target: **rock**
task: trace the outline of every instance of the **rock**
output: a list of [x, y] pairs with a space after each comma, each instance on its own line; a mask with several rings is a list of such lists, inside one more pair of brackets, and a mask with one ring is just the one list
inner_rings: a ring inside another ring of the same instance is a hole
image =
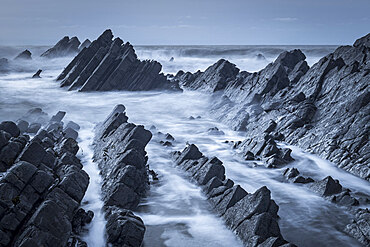
[[220, 59], [218, 62], [211, 66], [206, 70], [202, 73], [191, 75], [191, 79], [189, 81], [189, 74], [176, 74], [175, 79], [180, 81], [180, 85], [188, 88], [195, 89], [199, 89], [210, 92], [215, 92], [224, 89], [229, 82], [235, 79], [240, 70], [235, 66], [235, 65], [224, 59]]
[[70, 39], [67, 35], [60, 40], [51, 48], [49, 49], [45, 52], [41, 54], [41, 57], [51, 58], [62, 57], [76, 54], [79, 50], [80, 42], [77, 37], [73, 37]]
[[314, 182], [311, 186], [311, 187], [314, 191], [318, 193], [322, 196], [328, 196], [340, 193], [342, 191], [342, 187], [339, 182], [338, 180], [334, 180], [331, 176], [329, 176], [320, 181]]
[[174, 61], [174, 57], [171, 57], [169, 60], [169, 62], [173, 62]]
[[221, 161], [215, 157], [210, 159], [203, 156], [195, 145], [191, 144], [186, 146], [182, 152], [175, 152], [174, 157], [176, 164], [184, 170], [196, 180], [203, 188], [207, 195], [208, 199], [213, 206], [218, 215], [223, 217], [227, 226], [231, 228], [240, 238], [246, 246], [256, 246], [266, 241], [264, 244], [270, 243], [275, 243], [279, 245], [288, 243], [282, 238], [277, 220], [278, 207], [271, 197], [270, 192], [266, 187], [262, 187], [253, 194], [249, 194], [242, 188], [238, 185], [234, 185], [233, 181], [225, 178], [225, 169]]
[[42, 70], [40, 69], [31, 77], [34, 78], [41, 78], [40, 73], [41, 75]]
[[32, 133], [34, 134], [38, 132], [41, 127], [41, 124], [39, 123], [31, 123], [28, 128], [26, 132], [28, 133]]
[[[6, 146], [1, 148], [0, 159], [1, 166], [6, 163], [8, 170], [0, 179], [0, 246], [67, 246], [68, 239], [77, 232], [72, 233], [72, 226], [73, 216], [85, 193], [89, 180], [87, 174], [81, 169], [82, 165], [78, 166], [74, 163], [79, 163], [79, 159], [65, 147], [66, 143], [62, 140], [52, 139], [50, 134], [43, 129], [27, 144], [28, 138], [24, 136], [13, 137], [7, 132], [0, 130], [0, 144], [6, 141]], [[15, 123], [2, 125], [4, 129], [13, 130]], [[55, 156], [51, 148], [56, 148], [61, 145], [59, 156]], [[5, 159], [1, 158], [5, 151]], [[53, 131], [61, 131], [59, 128]], [[22, 122], [18, 121], [20, 127]], [[58, 166], [53, 165], [58, 162]]]
[[64, 117], [66, 114], [66, 112], [62, 111], [57, 111], [59, 112], [55, 115], [53, 115], [50, 121], [51, 122], [57, 122], [57, 123], [61, 122]]
[[21, 134], [22, 133], [23, 133], [27, 131], [29, 126], [29, 123], [26, 121], [21, 119], [17, 121], [17, 126], [19, 129]]
[[165, 136], [165, 139], [171, 141], [175, 141], [175, 139], [171, 134], [167, 133]]
[[71, 138], [75, 140], [77, 140], [78, 136], [78, 132], [75, 130], [69, 127], [67, 128], [63, 131], [64, 133], [64, 138]]
[[76, 212], [73, 217], [72, 224], [72, 231], [77, 234], [80, 234], [82, 231], [84, 226], [90, 223], [92, 220], [94, 216], [94, 213], [91, 211], [90, 210], [86, 212], [83, 208], [79, 208]]
[[213, 127], [208, 129], [208, 133], [211, 135], [224, 135], [225, 133], [217, 128], [218, 127]]
[[69, 121], [66, 126], [65, 129], [70, 128], [76, 131], [78, 131], [80, 128], [80, 126], [76, 123], [72, 121]]
[[163, 89], [176, 90], [180, 90], [178, 84], [168, 81], [161, 71], [161, 64], [155, 61], [141, 61], [138, 59], [134, 49], [130, 43], [125, 43], [119, 38], [112, 40], [113, 36], [111, 30], [107, 30], [101, 35], [86, 48], [82, 49], [77, 55], [58, 77], [57, 80], [61, 80], [61, 86], [70, 88], [68, 90], [91, 91], [103, 91], [122, 90], [135, 91]]
[[369, 246], [370, 244], [370, 236], [369, 232], [370, 224], [369, 226], [370, 218], [370, 213], [369, 209], [358, 209], [355, 215], [353, 222], [349, 224], [345, 227], [345, 231], [360, 242], [365, 246]]
[[245, 153], [245, 160], [254, 160], [255, 158], [254, 154], [252, 152], [248, 151]]
[[107, 238], [107, 242], [113, 246], [140, 246], [143, 240], [145, 231], [145, 227], [141, 219], [128, 210], [136, 210], [142, 198], [148, 189], [149, 181], [148, 173], [152, 175], [153, 180], [158, 180], [157, 174], [153, 171], [148, 169], [145, 147], [153, 135], [142, 126], [136, 126], [135, 124], [127, 123], [128, 118], [125, 113], [125, 107], [118, 104], [104, 122], [98, 125], [95, 139], [94, 158], [100, 169], [103, 180], [102, 189], [105, 215], [108, 221], [106, 226]]
[[8, 121], [4, 121], [0, 123], [0, 130], [2, 130], [8, 133], [13, 137], [18, 137], [20, 135], [20, 131], [18, 127], [14, 122]]
[[79, 49], [78, 47], [79, 51], [81, 51], [85, 48], [89, 47], [91, 43], [92, 42], [88, 39], [87, 39], [83, 42], [82, 43], [79, 47]]
[[15, 60], [30, 60], [32, 59], [32, 55], [31, 57], [32, 53], [28, 50], [24, 50], [24, 51], [18, 54], [14, 59]]
[[4, 58], [0, 58], [0, 73], [3, 73], [8, 72], [10, 68], [9, 67], [9, 63], [8, 59]]
[[288, 168], [284, 171], [283, 175], [287, 177], [288, 179], [290, 178], [294, 178], [298, 176], [300, 174], [297, 168]]

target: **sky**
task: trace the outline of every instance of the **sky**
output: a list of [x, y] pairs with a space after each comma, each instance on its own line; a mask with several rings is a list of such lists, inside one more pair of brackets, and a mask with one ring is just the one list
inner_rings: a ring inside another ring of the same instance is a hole
[[333, 45], [352, 44], [358, 38], [370, 32], [370, 0], [217, 0], [57, 0], [0, 0], [0, 45], [50, 45], [55, 43], [64, 36], [77, 36], [82, 41], [86, 38], [93, 40], [101, 34], [105, 29], [110, 28], [116, 36], [135, 45], [327, 45]]

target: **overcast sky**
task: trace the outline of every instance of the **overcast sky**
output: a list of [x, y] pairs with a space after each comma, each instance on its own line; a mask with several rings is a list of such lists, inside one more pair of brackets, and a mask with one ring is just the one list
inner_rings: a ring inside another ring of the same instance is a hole
[[116, 36], [137, 45], [144, 44], [168, 44], [172, 45], [207, 44], [239, 44], [243, 45], [264, 44], [352, 44], [354, 40], [370, 32], [370, 0], [218, 0], [186, 0], [182, 1], [174, 0], [0, 0], [0, 44], [14, 44], [18, 45], [41, 44], [53, 44], [62, 37], [66, 35], [73, 36], [77, 35], [81, 40], [87, 38], [94, 39], [107, 28], [111, 28]]

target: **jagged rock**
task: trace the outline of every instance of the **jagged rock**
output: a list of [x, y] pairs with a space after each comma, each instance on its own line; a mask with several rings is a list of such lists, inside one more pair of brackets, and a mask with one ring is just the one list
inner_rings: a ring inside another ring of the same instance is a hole
[[[128, 210], [135, 210], [148, 188], [149, 180], [145, 147], [153, 135], [142, 126], [137, 126], [127, 122], [128, 119], [125, 113], [125, 107], [122, 105], [117, 105], [107, 119], [98, 126], [96, 131], [94, 157], [100, 169], [103, 178], [102, 191], [104, 203], [105, 214], [108, 222], [106, 227], [107, 237], [107, 242], [113, 246], [140, 246], [143, 240], [145, 229], [144, 225], [141, 219]], [[151, 174], [155, 174], [154, 170]], [[155, 179], [156, 175], [152, 178]]]
[[32, 59], [32, 55], [31, 57], [32, 53], [28, 50], [24, 50], [24, 51], [18, 54], [14, 59], [15, 60], [19, 60], [23, 59], [26, 60], [30, 60]]
[[134, 49], [130, 43], [124, 43], [119, 37], [112, 40], [113, 36], [111, 30], [107, 30], [87, 47], [81, 50], [78, 54], [57, 78], [61, 83], [61, 87], [69, 87], [70, 90], [89, 91], [101, 91], [122, 90], [137, 91], [142, 90], [171, 89], [179, 90], [178, 84], [169, 82], [161, 72], [162, 67], [158, 62], [145, 60], [146, 61], [139, 61]]
[[40, 69], [31, 77], [34, 78], [41, 78], [40, 73], [41, 75], [42, 70]]
[[84, 226], [90, 223], [92, 220], [94, 216], [94, 213], [91, 211], [90, 210], [86, 212], [83, 208], [79, 208], [76, 212], [73, 217], [72, 224], [72, 231], [77, 234], [80, 234], [82, 231]]
[[278, 206], [271, 198], [270, 192], [266, 187], [262, 187], [253, 194], [249, 194], [242, 188], [238, 185], [234, 185], [233, 181], [225, 178], [225, 169], [221, 161], [215, 157], [210, 159], [206, 158], [202, 154], [194, 144], [191, 144], [186, 146], [182, 152], [176, 152], [173, 154], [176, 164], [193, 177], [203, 188], [206, 193], [209, 200], [217, 213], [225, 219], [226, 225], [230, 227], [240, 238], [246, 246], [255, 246], [262, 244], [261, 246], [269, 246], [268, 243], [273, 243], [273, 246], [280, 246], [287, 243], [281, 235], [277, 219]]
[[338, 180], [334, 180], [331, 176], [329, 176], [320, 181], [314, 182], [311, 186], [311, 187], [314, 191], [318, 193], [322, 196], [328, 196], [340, 193], [341, 191], [342, 193], [342, 187], [339, 182]]
[[[369, 67], [370, 52], [369, 34], [355, 41], [354, 46], [341, 46], [309, 68], [305, 60], [305, 56], [301, 51], [297, 50], [283, 52], [276, 60], [257, 73], [240, 72], [234, 79], [228, 81], [223, 91], [215, 95], [211, 114], [223, 121], [236, 130], [247, 131], [247, 138], [240, 147], [245, 150], [250, 150], [258, 156], [254, 149], [255, 141], [250, 142], [251, 139], [261, 139], [268, 128], [270, 120], [274, 120], [277, 125], [273, 131], [280, 135], [279, 139], [308, 151], [316, 153], [336, 164], [341, 168], [365, 179], [370, 181], [369, 155], [368, 126], [370, 111], [368, 81], [370, 80]], [[179, 71], [174, 78], [182, 85], [191, 89], [201, 72], [193, 74]], [[277, 158], [271, 159], [269, 166], [275, 166], [282, 162]], [[208, 76], [203, 84], [212, 83], [211, 76], [218, 76], [215, 70], [212, 75]], [[210, 66], [207, 71], [213, 71]]]
[[60, 40], [51, 48], [47, 50], [47, 51], [41, 54], [41, 57], [52, 58], [61, 57], [71, 55], [78, 53], [79, 49], [80, 42], [77, 37], [75, 37], [69, 38], [67, 35]]
[[79, 46], [78, 50], [79, 48], [79, 51], [81, 51], [85, 48], [89, 47], [89, 46], [91, 43], [92, 42], [88, 39], [87, 39]]
[[205, 71], [203, 73], [189, 74], [189, 72], [185, 74], [179, 72], [174, 78], [174, 80], [179, 80], [181, 85], [188, 88], [195, 89], [199, 89], [211, 92], [215, 92], [224, 89], [230, 81], [234, 80], [238, 74], [239, 70], [235, 65], [226, 60], [222, 59], [218, 61], [218, 62], [211, 66]]
[[345, 227], [345, 231], [353, 237], [358, 240], [365, 246], [369, 246], [370, 244], [370, 230], [369, 232], [370, 226], [370, 213], [369, 209], [358, 209], [355, 215], [353, 222], [349, 224]]
[[[72, 223], [74, 212], [78, 207], [85, 193], [89, 180], [88, 175], [82, 170], [82, 166], [77, 166], [72, 162], [80, 162], [75, 155], [64, 148], [59, 150], [61, 159], [49, 150], [60, 145], [64, 140], [55, 139], [43, 128], [27, 145], [28, 137], [16, 133], [17, 137], [13, 137], [7, 132], [0, 130], [0, 142], [1, 146], [0, 161], [1, 167], [5, 161], [7, 171], [0, 179], [0, 246], [66, 246], [72, 232]], [[13, 130], [15, 124], [7, 124], [5, 130]], [[3, 152], [7, 153], [6, 160], [1, 159]], [[69, 161], [65, 163], [65, 157], [70, 157]], [[60, 164], [55, 168], [54, 163]], [[8, 143], [3, 147], [4, 141]], [[46, 140], [48, 145], [44, 147]]]

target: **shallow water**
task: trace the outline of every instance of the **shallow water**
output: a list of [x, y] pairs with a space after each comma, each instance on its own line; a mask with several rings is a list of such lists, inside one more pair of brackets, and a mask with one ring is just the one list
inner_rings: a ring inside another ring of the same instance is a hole
[[[93, 127], [109, 114], [116, 104], [125, 104], [129, 121], [148, 127], [155, 125], [158, 131], [172, 134], [176, 139], [172, 148], [165, 148], [158, 143], [160, 138], [156, 134], [147, 147], [150, 167], [159, 174], [159, 181], [152, 184], [148, 197], [144, 199], [136, 213], [142, 217], [147, 227], [145, 242], [146, 246], [241, 246], [240, 242], [231, 231], [227, 229], [222, 220], [214, 215], [200, 189], [180, 170], [175, 167], [168, 153], [174, 150], [182, 150], [187, 142], [196, 144], [206, 156], [216, 156], [223, 161], [226, 168], [226, 175], [250, 193], [263, 186], [267, 186], [272, 192], [272, 197], [280, 207], [279, 214], [281, 218], [279, 222], [282, 233], [285, 238], [300, 246], [358, 246], [358, 242], [347, 236], [342, 230], [349, 221], [349, 216], [345, 208], [339, 207], [311, 192], [306, 186], [287, 183], [282, 176], [283, 169], [267, 169], [256, 163], [244, 161], [224, 140], [243, 140], [244, 133], [232, 131], [208, 114], [210, 97], [197, 92], [171, 93], [167, 92], [121, 92], [87, 93], [69, 92], [59, 88], [54, 79], [70, 59], [53, 60], [53, 63], [46, 64], [41, 60], [36, 62], [35, 67], [41, 65], [46, 68], [42, 79], [31, 79], [29, 72], [0, 75], [0, 120], [15, 120], [32, 107], [40, 107], [51, 115], [60, 109], [67, 112], [65, 122], [72, 120], [80, 124], [79, 139], [80, 149], [79, 156], [90, 177], [90, 184], [83, 202], [85, 208], [94, 211], [95, 216], [84, 237], [90, 246], [105, 246], [104, 228], [105, 222], [101, 211], [102, 203], [99, 192], [101, 180], [96, 164], [92, 162], [92, 150], [90, 146], [94, 137]], [[288, 166], [298, 167], [302, 174], [318, 180], [330, 175], [355, 192], [362, 192], [370, 196], [369, 183], [337, 168], [331, 163], [321, 159], [314, 155], [305, 153], [292, 146], [293, 151], [292, 156], [297, 160]], [[207, 130], [215, 126], [224, 131], [226, 135], [210, 135]], [[190, 116], [202, 116], [198, 119], [190, 120]]]

